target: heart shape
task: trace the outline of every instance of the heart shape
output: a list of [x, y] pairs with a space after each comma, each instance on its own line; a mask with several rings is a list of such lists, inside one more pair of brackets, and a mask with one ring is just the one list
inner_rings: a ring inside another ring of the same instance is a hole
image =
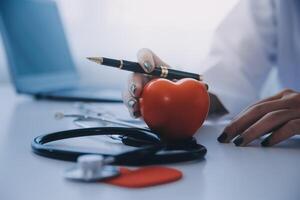
[[209, 96], [205, 84], [196, 80], [187, 78], [188, 79], [182, 79], [177, 82], [173, 82], [165, 79], [155, 79], [146, 84], [144, 88], [139, 102], [140, 104], [141, 115], [149, 128], [158, 133], [164, 138], [169, 139], [184, 139], [192, 137], [201, 126], [206, 118], [209, 110]]
[[149, 167], [144, 167], [134, 170], [122, 167], [120, 168], [120, 172], [121, 172], [120, 176], [114, 177], [104, 181], [106, 183], [125, 187], [136, 188], [152, 186], [157, 185], [168, 183], [175, 181], [176, 181], [182, 178], [182, 174], [179, 170], [167, 167], [157, 166], [147, 166]]

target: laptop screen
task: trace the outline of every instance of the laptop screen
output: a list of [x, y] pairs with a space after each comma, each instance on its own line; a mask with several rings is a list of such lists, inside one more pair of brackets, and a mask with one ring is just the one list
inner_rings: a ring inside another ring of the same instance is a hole
[[69, 78], [77, 75], [69, 50], [63, 29], [63, 26], [55, 2], [45, 0], [41, 1], [33, 0], [2, 0], [0, 3], [0, 12], [2, 17], [3, 25], [4, 42], [13, 79], [17, 83], [23, 79], [30, 82], [29, 87], [40, 87], [34, 84], [36, 79], [39, 82], [43, 82], [39, 85], [56, 84], [48, 81], [46, 83], [41, 79], [48, 80], [44, 77], [56, 77], [58, 78], [67, 75]]

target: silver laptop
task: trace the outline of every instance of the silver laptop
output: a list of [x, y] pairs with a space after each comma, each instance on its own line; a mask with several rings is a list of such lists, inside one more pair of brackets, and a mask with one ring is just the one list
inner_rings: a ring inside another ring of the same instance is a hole
[[79, 79], [79, 75], [76, 69], [70, 53], [57, 6], [54, 1], [46, 0], [0, 0], [0, 29], [3, 39], [11, 75], [13, 82], [17, 92], [33, 95], [38, 98], [45, 98], [65, 100], [86, 101], [96, 101], [121, 102], [121, 96], [119, 91], [105, 90], [95, 86], [81, 86]]

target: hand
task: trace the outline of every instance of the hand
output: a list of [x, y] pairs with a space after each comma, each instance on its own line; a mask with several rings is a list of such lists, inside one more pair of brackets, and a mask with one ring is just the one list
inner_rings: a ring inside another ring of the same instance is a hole
[[271, 133], [267, 138], [262, 141], [261, 146], [271, 146], [291, 137], [296, 134], [300, 132], [300, 93], [296, 92], [292, 90], [286, 89], [276, 95], [260, 101], [246, 109], [240, 114], [225, 128], [223, 133], [218, 137], [218, 142], [230, 142], [234, 137], [239, 136], [233, 141], [236, 146], [245, 146], [257, 138], [266, 134]]
[[[143, 88], [146, 84], [148, 82], [152, 79], [152, 77], [137, 73], [134, 73], [130, 75], [128, 82], [128, 86], [124, 92], [123, 90], [123, 99], [124, 103], [127, 107], [132, 117], [137, 118], [141, 116], [139, 106], [139, 98], [141, 95]], [[170, 67], [149, 49], [142, 49], [138, 51], [137, 55], [138, 61], [141, 66], [145, 72], [149, 73], [153, 71], [155, 67], [158, 67], [162, 65], [168, 67]]]

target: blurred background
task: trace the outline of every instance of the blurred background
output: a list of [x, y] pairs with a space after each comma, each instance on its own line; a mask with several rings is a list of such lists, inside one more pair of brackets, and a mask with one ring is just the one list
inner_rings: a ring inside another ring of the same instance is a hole
[[[208, 51], [214, 31], [221, 21], [237, 2], [237, 0], [225, 0], [221, 1], [217, 0], [166, 0], [162, 1], [158, 0], [130, 0], [126, 1], [122, 0], [55, 0], [58, 7], [71, 53], [76, 66], [80, 72], [83, 82], [90, 83], [96, 83], [106, 87], [115, 88], [122, 88], [127, 78], [127, 72], [123, 72], [105, 67], [98, 66], [86, 60], [86, 56], [102, 56], [132, 60], [136, 60], [136, 52], [141, 48], [146, 47], [151, 49], [155, 52], [164, 60], [171, 65], [179, 68], [183, 67], [189, 71], [198, 72], [205, 70], [205, 66], [200, 66], [201, 60], [203, 60]], [[0, 38], [0, 83], [6, 83], [10, 82], [8, 71], [8, 64], [2, 38]]]

